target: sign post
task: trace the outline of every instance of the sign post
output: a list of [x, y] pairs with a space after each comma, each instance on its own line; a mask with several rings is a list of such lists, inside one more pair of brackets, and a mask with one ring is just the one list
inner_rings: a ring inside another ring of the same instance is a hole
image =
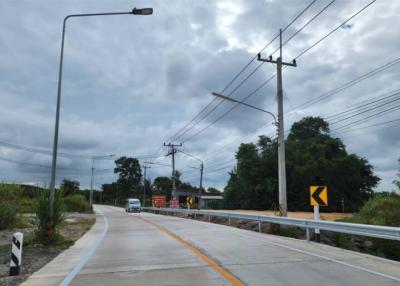
[[[328, 204], [328, 191], [327, 186], [310, 186], [310, 203], [314, 208], [314, 220], [320, 220], [319, 207], [322, 206], [327, 206]], [[315, 229], [315, 238], [316, 242], [320, 242], [320, 229]]]

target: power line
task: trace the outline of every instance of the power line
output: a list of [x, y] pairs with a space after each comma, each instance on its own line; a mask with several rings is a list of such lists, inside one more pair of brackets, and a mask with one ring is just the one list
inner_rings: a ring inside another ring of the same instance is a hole
[[364, 74], [345, 83], [340, 86], [333, 89], [327, 92], [326, 92], [315, 98], [307, 101], [295, 107], [294, 109], [305, 108], [303, 107], [308, 107], [329, 97], [347, 89], [377, 74], [382, 72], [399, 63], [400, 63], [400, 58], [397, 58]]
[[[329, 120], [336, 119], [341, 118], [339, 117], [347, 116], [347, 114], [351, 114], [353, 112], [359, 112], [360, 110], [361, 109], [368, 108], [368, 106], [381, 102], [385, 102], [386, 101], [389, 103], [391, 103], [392, 98], [399, 98], [400, 90], [400, 89], [398, 89], [369, 99], [361, 102], [362, 104], [347, 109], [341, 112], [325, 116], [325, 119]], [[387, 96], [384, 96], [388, 94], [391, 94]]]
[[[354, 114], [349, 115], [343, 118], [337, 120], [331, 123], [331, 125], [333, 125], [347, 120], [354, 117], [376, 109], [397, 101], [400, 100], [400, 96], [396, 98], [391, 100], [387, 102], [381, 103], [377, 105], [367, 108], [361, 111]], [[398, 94], [400, 94], [400, 92], [395, 93]]]
[[276, 75], [272, 75], [269, 79], [255, 89], [238, 103], [237, 103], [221, 115], [216, 119], [206, 126], [183, 141], [184, 142], [190, 141], [192, 139], [200, 134], [213, 125], [224, 117], [229, 113], [236, 108], [243, 102], [249, 98], [257, 92], [272, 80], [275, 76]]
[[[341, 27], [349, 21], [358, 15], [363, 11], [373, 4], [376, 0], [374, 0], [355, 13], [353, 15], [343, 22], [338, 26], [327, 34], [312, 45], [308, 48], [306, 49], [297, 56], [294, 58], [296, 59], [300, 58], [302, 56], [331, 35], [335, 32]], [[183, 142], [185, 142], [190, 140], [201, 133], [208, 128], [218, 121], [228, 113], [235, 108], [235, 107], [230, 110], [229, 110], [225, 113], [219, 118], [199, 131], [188, 138]], [[259, 86], [260, 88], [270, 81], [272, 79], [270, 78], [269, 78]], [[243, 100], [241, 101], [244, 101], [249, 97], [252, 95], [251, 93], [251, 95], [247, 97]]]
[[[345, 130], [336, 132], [340, 134], [349, 133], [347, 132], [352, 132], [360, 130], [368, 129], [370, 128], [377, 127], [400, 121], [400, 118], [392, 120], [378, 123], [366, 126], [364, 126], [357, 128], [348, 128]], [[394, 125], [393, 126], [398, 126], [396, 125], [398, 124]], [[392, 126], [387, 126], [387, 127], [391, 127]]]
[[359, 10], [350, 17], [348, 18], [338, 26], [331, 31], [319, 40], [309, 47], [303, 51], [295, 57], [296, 60], [303, 56], [306, 53], [316, 46], [324, 40], [334, 33], [352, 19], [359, 15], [359, 14], [365, 10], [375, 2], [377, 1], [375, 0], [374, 0], [370, 2], [361, 9]]
[[[50, 169], [52, 167], [49, 165], [44, 165], [40, 164], [32, 163], [25, 161], [21, 161], [0, 157], [0, 160], [3, 161], [16, 164], [31, 166], [42, 168]], [[73, 168], [57, 167], [59, 170], [70, 171], [83, 172], [85, 172], [89, 169], [77, 169]]]
[[[284, 46], [291, 40], [296, 36], [310, 24], [319, 16], [333, 4], [336, 0], [333, 0], [330, 2], [325, 6], [315, 15], [309, 20], [291, 36], [284, 42], [282, 43], [282, 47]], [[278, 47], [272, 54], [272, 55], [278, 51], [279, 49]]]
[[381, 117], [386, 114], [391, 113], [395, 111], [400, 110], [400, 105], [399, 105], [392, 107], [382, 111], [380, 113], [376, 113], [366, 117], [360, 119], [352, 122], [345, 125], [340, 126], [334, 130], [336, 130], [336, 131], [344, 128], [349, 126], [353, 126], [360, 122], [363, 123], [368, 121], [377, 117]]
[[[197, 120], [202, 113], [218, 99], [214, 98], [211, 102], [206, 105], [198, 114], [183, 127], [176, 133], [171, 137], [171, 140], [175, 141], [181, 137], [189, 131], [185, 131], [183, 134], [179, 134], [183, 131], [192, 123], [196, 120], [198, 121], [192, 126], [188, 128], [190, 130], [200, 122], [206, 118], [211, 113], [223, 102], [221, 100], [215, 107], [199, 120]], [[250, 65], [250, 64], [254, 62], [258, 55], [256, 55], [250, 59], [250, 60], [239, 72], [223, 89], [220, 93], [224, 93], [233, 83]], [[283, 32], [287, 29], [299, 18], [317, 1], [313, 0], [293, 19], [283, 28]], [[262, 63], [257, 66], [255, 70], [248, 75], [230, 94], [237, 90], [248, 78], [254, 74], [256, 70], [258, 70], [263, 63]], [[276, 40], [279, 36], [279, 33], [274, 38], [263, 47], [259, 52], [260, 53], [262, 52]]]

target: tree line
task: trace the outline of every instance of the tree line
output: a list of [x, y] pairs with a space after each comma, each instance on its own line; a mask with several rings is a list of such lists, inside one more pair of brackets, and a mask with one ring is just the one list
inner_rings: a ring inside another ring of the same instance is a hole
[[[373, 189], [381, 179], [373, 173], [373, 168], [366, 159], [347, 152], [344, 144], [341, 139], [332, 137], [330, 133], [329, 124], [320, 117], [306, 117], [293, 124], [285, 142], [286, 149], [287, 195], [289, 211], [310, 211], [309, 186], [314, 185], [327, 185], [329, 192], [329, 205], [322, 210], [331, 211], [343, 211], [350, 212], [357, 211], [373, 194]], [[261, 209], [276, 209], [278, 202], [278, 169], [277, 140], [261, 135], [256, 143], [241, 143], [236, 154], [237, 164], [229, 174], [229, 179], [224, 191], [224, 200], [226, 208]]]

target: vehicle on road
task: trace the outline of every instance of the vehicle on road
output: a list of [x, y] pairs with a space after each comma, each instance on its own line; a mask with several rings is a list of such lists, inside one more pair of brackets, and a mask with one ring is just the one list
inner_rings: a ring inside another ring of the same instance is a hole
[[140, 212], [141, 210], [141, 204], [139, 200], [140, 199], [132, 198], [131, 198], [126, 200], [125, 209], [126, 212]]

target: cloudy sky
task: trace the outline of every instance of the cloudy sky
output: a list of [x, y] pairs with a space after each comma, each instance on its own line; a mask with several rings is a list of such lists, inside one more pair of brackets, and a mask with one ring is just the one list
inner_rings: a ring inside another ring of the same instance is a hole
[[[270, 64], [261, 65], [255, 60], [228, 88], [224, 89], [241, 69], [283, 28], [312, 1], [288, 0], [173, 1], [81, 0], [60, 1], [42, 0], [0, 0], [0, 180], [44, 184], [49, 180], [54, 123], [61, 36], [63, 19], [67, 14], [128, 11], [134, 7], [154, 7], [154, 15], [145, 17], [128, 15], [68, 19], [66, 32], [60, 127], [60, 152], [57, 183], [65, 177], [79, 180], [84, 188], [90, 185], [91, 157], [111, 154], [133, 156], [163, 164], [170, 164], [170, 157], [165, 156], [168, 150], [161, 147], [164, 142], [183, 142], [182, 150], [205, 160], [205, 186], [224, 187], [230, 170], [234, 164], [234, 153], [240, 142], [253, 142], [260, 134], [275, 135], [271, 117], [240, 105], [222, 117], [235, 104], [212, 99], [211, 92], [216, 91], [240, 100], [246, 97], [275, 73], [275, 67]], [[332, 134], [343, 139], [348, 151], [368, 159], [382, 180], [377, 191], [392, 190], [398, 164], [400, 142], [399, 97], [395, 95], [400, 86], [398, 80], [400, 69], [400, 38], [396, 27], [400, 24], [400, 1], [378, 0], [298, 59], [296, 68], [289, 67], [284, 70], [285, 129], [304, 116], [313, 115], [324, 116], [331, 124]], [[283, 60], [290, 61], [369, 3], [372, 0], [338, 1], [333, 3], [283, 47]], [[276, 113], [276, 78], [255, 92], [245, 101]], [[284, 42], [332, 1], [318, 0], [283, 33]], [[198, 161], [177, 153], [177, 167], [183, 174], [182, 179], [197, 185], [198, 181]], [[113, 160], [95, 160], [95, 186], [114, 180]], [[148, 171], [150, 178], [160, 175], [169, 175], [171, 171], [168, 166], [153, 165]], [[262, 54], [266, 56], [276, 51], [278, 42], [274, 41]]]

